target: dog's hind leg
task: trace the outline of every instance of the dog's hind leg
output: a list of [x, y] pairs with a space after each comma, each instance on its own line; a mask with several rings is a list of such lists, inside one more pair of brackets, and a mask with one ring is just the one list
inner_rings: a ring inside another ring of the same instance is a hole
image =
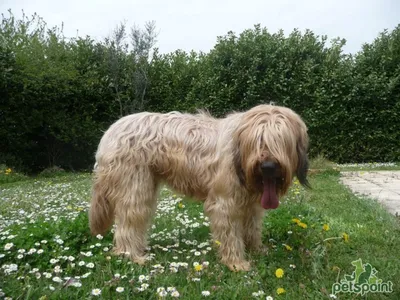
[[117, 226], [114, 237], [115, 246], [114, 251], [117, 254], [124, 254], [129, 257], [133, 261], [139, 264], [144, 264], [146, 260], [145, 250], [147, 246], [147, 231], [156, 208], [157, 183], [148, 167], [144, 166], [129, 166], [130, 170], [129, 172], [130, 180], [122, 180], [126, 183], [120, 187], [123, 191], [123, 197], [115, 202], [115, 209]]
[[243, 210], [235, 204], [234, 199], [225, 199], [217, 198], [216, 200], [212, 199], [207, 199], [205, 203], [205, 213], [209, 216], [211, 229], [214, 241], [218, 245], [219, 249], [218, 249], [221, 260], [222, 263], [226, 265], [233, 271], [246, 271], [250, 270], [250, 263], [245, 260], [245, 246], [243, 238]]

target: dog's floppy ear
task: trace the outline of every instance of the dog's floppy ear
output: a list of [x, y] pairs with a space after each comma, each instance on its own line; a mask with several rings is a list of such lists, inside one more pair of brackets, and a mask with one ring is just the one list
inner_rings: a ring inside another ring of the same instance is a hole
[[241, 156], [239, 148], [237, 147], [234, 151], [233, 159], [233, 163], [235, 168], [235, 170], [240, 182], [244, 187], [246, 183], [245, 180], [245, 176], [241, 161]]
[[306, 147], [300, 142], [298, 142], [296, 147], [298, 158], [298, 164], [296, 172], [296, 176], [301, 184], [307, 188], [311, 188], [311, 187], [307, 179], [307, 175], [309, 166], [309, 161], [308, 159]]

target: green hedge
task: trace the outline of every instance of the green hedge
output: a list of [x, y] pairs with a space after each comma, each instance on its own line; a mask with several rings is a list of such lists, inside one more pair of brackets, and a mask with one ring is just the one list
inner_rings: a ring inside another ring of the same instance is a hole
[[0, 27], [0, 163], [26, 171], [39, 171], [55, 165], [67, 169], [82, 169], [91, 168], [96, 147], [103, 131], [121, 115], [135, 112], [132, 100], [135, 96], [135, 75], [142, 69], [147, 71], [148, 85], [143, 103], [145, 110], [162, 112], [174, 110], [193, 112], [198, 108], [205, 108], [218, 117], [234, 110], [244, 110], [260, 103], [273, 102], [293, 108], [302, 116], [308, 125], [311, 141], [310, 155], [324, 154], [328, 158], [337, 162], [400, 161], [400, 25], [392, 31], [384, 31], [370, 44], [365, 44], [360, 52], [354, 55], [346, 55], [341, 51], [345, 41], [336, 39], [328, 43], [326, 37], [317, 36], [311, 31], [302, 32], [295, 30], [286, 37], [283, 32], [271, 33], [258, 25], [237, 35], [231, 32], [219, 38], [214, 48], [208, 53], [188, 53], [177, 51], [167, 54], [159, 54], [156, 48], [146, 68], [139, 69], [130, 47], [120, 46], [108, 39], [97, 43], [89, 37], [72, 39], [66, 39], [58, 28], [48, 29], [38, 16], [17, 20], [11, 15], [2, 19]]
[[[363, 50], [355, 55], [346, 55], [341, 51], [345, 41], [336, 38], [328, 45], [326, 37], [319, 37], [309, 30], [304, 33], [295, 30], [286, 38], [282, 32], [271, 34], [264, 28], [257, 26], [253, 29], [244, 31], [238, 36], [231, 32], [219, 38], [215, 47], [206, 55], [198, 57], [195, 63], [186, 56], [186, 65], [168, 64], [168, 71], [159, 73], [180, 81], [171, 87], [166, 80], [154, 82], [152, 88], [157, 89], [157, 95], [168, 91], [168, 95], [161, 97], [159, 104], [154, 106], [153, 110], [181, 109], [194, 112], [194, 108], [206, 108], [216, 116], [222, 116], [233, 110], [244, 110], [258, 104], [271, 102], [290, 107], [299, 113], [308, 124], [311, 141], [310, 151], [312, 156], [323, 154], [328, 158], [337, 162], [400, 161], [400, 92], [399, 88], [400, 72], [400, 26], [396, 27], [392, 32], [385, 31], [371, 44], [364, 45]], [[171, 59], [157, 57], [153, 65], [153, 69], [160, 70], [157, 64]], [[168, 102], [167, 106], [162, 105], [165, 99], [176, 99]]]

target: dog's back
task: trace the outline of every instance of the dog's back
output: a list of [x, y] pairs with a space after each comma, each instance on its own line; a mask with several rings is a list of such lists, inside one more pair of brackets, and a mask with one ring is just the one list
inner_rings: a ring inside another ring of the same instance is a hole
[[195, 115], [172, 112], [165, 114], [145, 112], [126, 116], [116, 122], [106, 131], [101, 140], [96, 155], [96, 165], [102, 166], [118, 164], [119, 159], [133, 166], [148, 166], [158, 180], [164, 181], [180, 192], [199, 198], [204, 198], [209, 187], [203, 186], [213, 179], [204, 178], [209, 175], [216, 162], [218, 135], [218, 120], [206, 114], [202, 113]]

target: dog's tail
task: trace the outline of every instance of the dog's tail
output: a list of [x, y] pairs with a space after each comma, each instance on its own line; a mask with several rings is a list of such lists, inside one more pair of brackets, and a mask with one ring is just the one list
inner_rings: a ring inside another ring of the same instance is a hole
[[103, 234], [109, 229], [112, 224], [114, 220], [114, 205], [110, 201], [109, 197], [110, 195], [109, 191], [113, 188], [109, 187], [110, 183], [108, 179], [108, 174], [99, 170], [95, 166], [95, 172], [93, 185], [92, 190], [92, 195], [90, 207], [89, 212], [89, 220], [90, 228], [92, 235]]

